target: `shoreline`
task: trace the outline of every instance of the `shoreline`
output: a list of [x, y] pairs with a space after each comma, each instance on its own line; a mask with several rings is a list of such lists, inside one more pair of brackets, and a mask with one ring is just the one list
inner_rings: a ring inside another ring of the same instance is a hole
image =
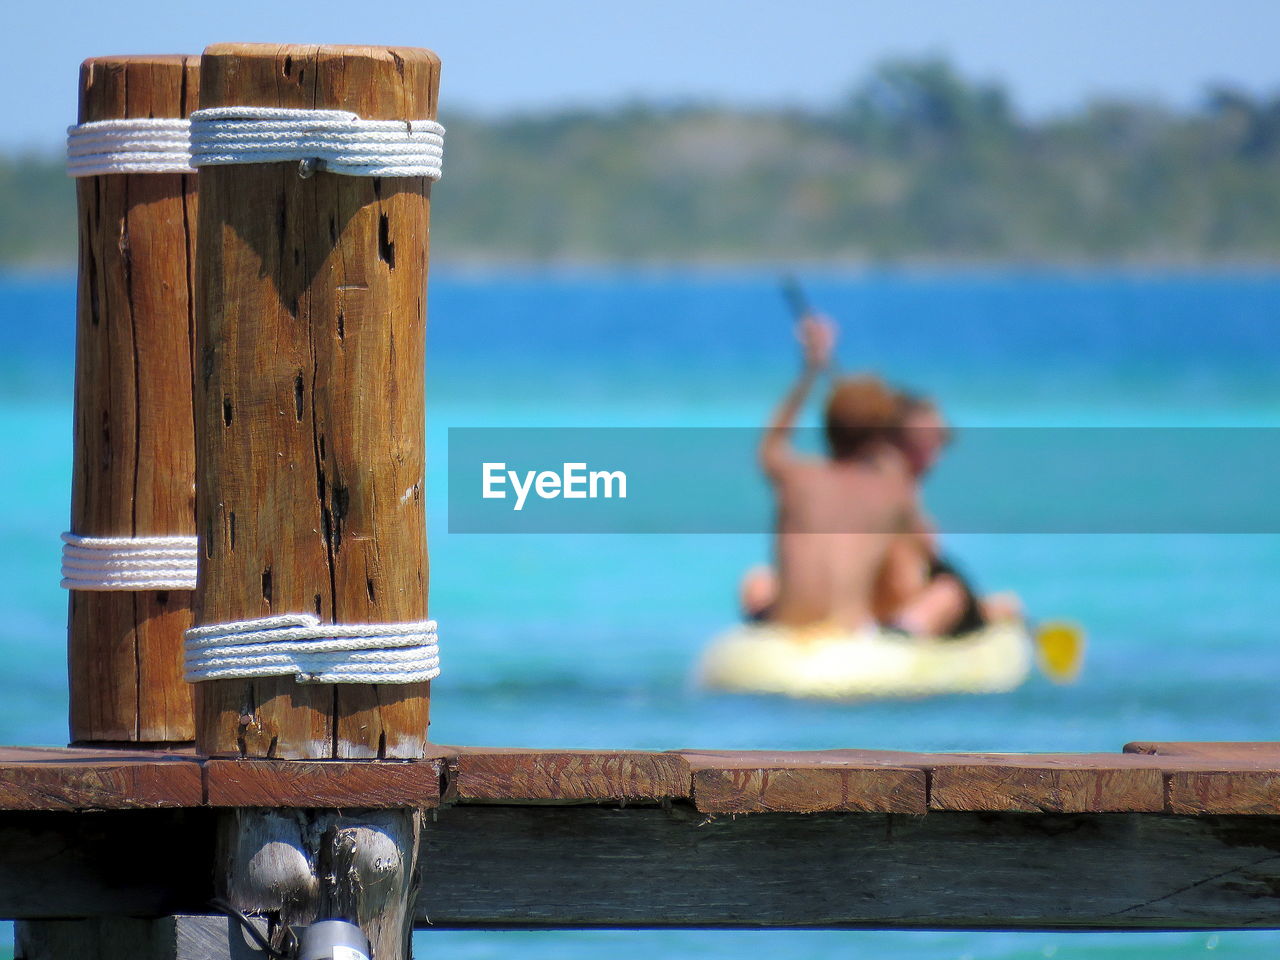
[[[1084, 276], [1126, 278], [1280, 278], [1280, 259], [1236, 260], [1155, 260], [1027, 259], [1011, 260], [989, 259], [958, 260], [926, 257], [880, 260], [847, 258], [745, 259], [734, 258], [602, 260], [567, 258], [543, 259], [528, 258], [452, 257], [439, 259], [431, 265], [433, 275], [446, 278], [481, 279], [490, 277], [595, 278], [621, 277], [730, 278], [789, 273], [844, 279], [859, 277], [947, 278]], [[76, 261], [0, 262], [0, 282], [11, 283], [60, 279], [75, 280]]]

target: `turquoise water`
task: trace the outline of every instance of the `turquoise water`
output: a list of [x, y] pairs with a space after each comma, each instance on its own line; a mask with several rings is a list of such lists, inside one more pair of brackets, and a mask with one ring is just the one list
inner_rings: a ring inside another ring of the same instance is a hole
[[[543, 746], [784, 748], [863, 747], [938, 750], [1114, 750], [1132, 739], [1274, 739], [1280, 712], [1275, 685], [1280, 659], [1273, 590], [1280, 573], [1280, 537], [1272, 535], [964, 534], [945, 543], [986, 588], [1017, 589], [1038, 616], [1070, 616], [1090, 630], [1090, 661], [1078, 686], [1057, 689], [1037, 679], [1009, 696], [863, 705], [816, 704], [706, 695], [690, 687], [688, 673], [702, 643], [734, 617], [734, 585], [742, 568], [767, 556], [765, 535], [462, 535], [446, 531], [444, 450], [449, 426], [757, 426], [795, 370], [794, 346], [771, 273], [460, 274], [438, 271], [432, 282], [428, 384], [428, 502], [432, 564], [431, 613], [442, 621], [444, 674], [434, 687], [432, 736], [441, 742]], [[807, 276], [814, 300], [843, 321], [842, 367], [877, 369], [935, 395], [960, 426], [1274, 426], [1280, 423], [1280, 275], [1181, 276], [1090, 273], [964, 273]], [[65, 742], [64, 597], [57, 586], [58, 534], [66, 525], [69, 490], [73, 284], [68, 276], [0, 278], [0, 452], [8, 460], [0, 478], [0, 640], [11, 664], [0, 707], [0, 743]], [[761, 948], [784, 959], [851, 955], [908, 957], [1253, 956], [1280, 948], [1273, 934], [1161, 935], [785, 932], [420, 933], [419, 949], [462, 957], [733, 956]]]

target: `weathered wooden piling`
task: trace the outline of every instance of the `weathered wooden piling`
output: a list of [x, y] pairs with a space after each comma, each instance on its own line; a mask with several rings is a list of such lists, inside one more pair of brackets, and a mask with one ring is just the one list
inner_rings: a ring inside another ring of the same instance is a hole
[[284, 930], [325, 919], [339, 919], [358, 924], [371, 943], [374, 960], [401, 960], [408, 957], [413, 926], [423, 815], [418, 811], [386, 809], [361, 811], [240, 809], [224, 815], [218, 833], [220, 875], [217, 879], [220, 895], [242, 912], [268, 914], [280, 946]]
[[[296, 162], [201, 167], [197, 329], [197, 513], [202, 541], [196, 623], [217, 624], [279, 614], [311, 614], [334, 624], [398, 623], [426, 618], [428, 581], [424, 501], [424, 349], [430, 187], [427, 179], [342, 176], [322, 171], [306, 177]], [[408, 956], [422, 817], [416, 809], [361, 810], [357, 801], [348, 811], [236, 808], [220, 817], [215, 886], [239, 911], [271, 917], [278, 944], [286, 927], [331, 917], [359, 923], [380, 960]], [[197, 683], [197, 743], [206, 755], [251, 758], [424, 758], [430, 684], [319, 684], [272, 677]], [[367, 120], [433, 120], [440, 62], [429, 51], [399, 48], [238, 45], [210, 46], [202, 57], [201, 108], [240, 106], [348, 110]]]
[[[195, 447], [191, 400], [194, 299], [195, 177], [171, 172], [85, 177], [78, 181], [79, 271], [71, 531], [97, 537], [194, 535]], [[69, 603], [70, 736], [73, 742], [153, 745], [194, 739], [191, 690], [182, 677], [182, 631], [191, 625], [191, 591], [72, 591]], [[133, 56], [87, 59], [80, 71], [80, 122], [143, 117], [185, 117], [195, 106], [198, 87], [198, 56]]]
[[[424, 502], [424, 339], [430, 186], [426, 180], [340, 176], [323, 173], [304, 179], [296, 162], [201, 168], [200, 189], [196, 411], [199, 476], [197, 497], [202, 539], [196, 622], [216, 623], [284, 613], [314, 613], [326, 622], [399, 622], [426, 617], [428, 580]], [[197, 740], [208, 755], [297, 758], [415, 758], [423, 756], [428, 720], [429, 685], [300, 684], [291, 679], [213, 680], [197, 685]], [[225, 44], [209, 47], [202, 58], [200, 105], [346, 109], [368, 120], [435, 118], [439, 60], [430, 51], [396, 48]]]

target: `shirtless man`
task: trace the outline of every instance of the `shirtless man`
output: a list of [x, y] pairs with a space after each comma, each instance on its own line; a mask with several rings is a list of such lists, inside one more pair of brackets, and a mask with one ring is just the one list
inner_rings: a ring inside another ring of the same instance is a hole
[[[845, 378], [834, 385], [826, 407], [826, 429], [830, 457], [803, 457], [792, 448], [790, 437], [796, 419], [816, 379], [828, 366], [834, 342], [834, 326], [824, 318], [806, 315], [797, 331], [804, 349], [804, 368], [798, 381], [783, 400], [763, 438], [759, 453], [762, 467], [774, 490], [777, 507], [775, 551], [778, 574], [765, 610], [756, 611], [763, 620], [795, 627], [828, 625], [852, 631], [874, 624], [872, 594], [877, 575], [896, 536], [911, 527], [916, 515], [917, 485], [905, 453], [893, 442], [902, 417], [899, 397], [876, 377]], [[750, 573], [743, 598], [750, 608]]]

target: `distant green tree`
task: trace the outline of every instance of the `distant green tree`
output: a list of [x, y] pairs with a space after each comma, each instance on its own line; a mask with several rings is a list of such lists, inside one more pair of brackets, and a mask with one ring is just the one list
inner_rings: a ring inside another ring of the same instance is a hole
[[1255, 159], [1275, 156], [1280, 150], [1280, 95], [1269, 98], [1255, 98], [1244, 92], [1223, 86], [1210, 89], [1206, 98], [1207, 112], [1220, 131], [1226, 134], [1242, 157]]
[[968, 81], [943, 59], [933, 58], [922, 60], [891, 60], [880, 65], [848, 93], [842, 110], [847, 128], [855, 138], [870, 141], [883, 140], [907, 146], [936, 141], [949, 144], [977, 138], [1003, 135], [1015, 127], [1014, 115], [1006, 92], [997, 85]]

